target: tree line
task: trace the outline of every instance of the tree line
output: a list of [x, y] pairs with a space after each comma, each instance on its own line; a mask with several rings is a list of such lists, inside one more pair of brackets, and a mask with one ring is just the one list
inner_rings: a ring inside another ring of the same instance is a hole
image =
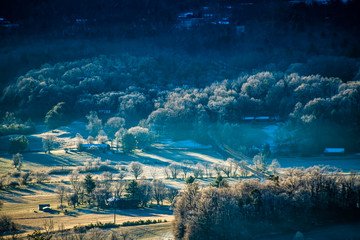
[[[101, 179], [96, 179], [89, 173], [82, 178], [81, 178], [77, 172], [73, 172], [70, 176], [71, 190], [63, 186], [58, 186], [56, 191], [60, 201], [60, 207], [63, 208], [63, 204], [66, 200], [69, 206], [73, 206], [75, 208], [80, 205], [96, 206], [97, 209], [116, 208], [124, 209], [128, 208], [147, 207], [150, 202], [155, 201], [158, 205], [162, 204], [166, 200], [172, 205], [174, 204], [174, 200], [178, 193], [176, 188], [165, 186], [162, 180], [154, 179], [152, 181], [146, 180], [125, 180], [122, 178], [115, 180], [113, 173], [106, 172], [103, 174]], [[135, 166], [130, 166], [131, 168], [135, 168]]]
[[235, 186], [230, 187], [226, 184], [218, 185], [205, 189], [200, 189], [198, 183], [194, 182], [186, 185], [185, 191], [180, 194], [175, 206], [175, 221], [173, 227], [173, 232], [176, 239], [250, 239], [267, 236], [274, 232], [302, 231], [318, 225], [354, 220], [358, 220], [360, 193], [359, 175], [354, 173], [347, 176], [336, 170], [327, 168], [314, 167], [306, 169], [290, 169], [282, 177], [269, 180], [263, 182], [255, 179], [239, 181]]

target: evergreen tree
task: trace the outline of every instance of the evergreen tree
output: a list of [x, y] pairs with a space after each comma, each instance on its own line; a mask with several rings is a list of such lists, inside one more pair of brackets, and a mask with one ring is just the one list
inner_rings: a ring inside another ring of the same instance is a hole
[[219, 188], [224, 187], [229, 187], [228, 181], [225, 179], [220, 175], [218, 175], [216, 179], [215, 178], [214, 182], [210, 183], [210, 186], [213, 187]]
[[91, 195], [94, 190], [96, 186], [96, 184], [92, 177], [92, 176], [89, 172], [85, 177], [84, 182], [84, 186], [85, 190], [88, 195]]
[[140, 188], [138, 182], [134, 180], [133, 180], [129, 182], [125, 189], [126, 193], [126, 198], [130, 200], [139, 200], [139, 192]]
[[130, 133], [125, 133], [122, 138], [122, 145], [124, 153], [129, 153], [133, 152], [136, 148], [136, 140], [134, 135]]

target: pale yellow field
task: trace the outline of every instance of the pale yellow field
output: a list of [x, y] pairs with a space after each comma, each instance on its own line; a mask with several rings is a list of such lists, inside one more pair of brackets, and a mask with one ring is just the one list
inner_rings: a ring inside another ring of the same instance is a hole
[[[86, 225], [92, 223], [103, 222], [101, 223], [112, 222], [114, 219], [113, 210], [101, 210], [97, 211], [96, 208], [91, 209], [87, 208], [80, 208], [76, 209], [68, 208], [69, 214], [65, 215], [63, 210], [57, 209], [60, 204], [56, 193], [54, 193], [54, 185], [42, 185], [40, 186], [36, 186], [25, 189], [7, 191], [0, 193], [4, 202], [2, 213], [11, 216], [15, 222], [21, 225], [24, 230], [28, 233], [38, 228], [42, 229], [45, 221], [49, 221], [51, 219], [54, 223], [55, 230], [61, 225], [67, 229], [72, 228], [77, 225]], [[149, 219], [153, 220], [158, 219], [170, 221], [173, 219], [172, 212], [165, 207], [158, 208], [137, 209], [121, 210], [117, 210], [116, 219], [117, 224], [127, 221], [134, 221], [140, 219], [144, 220]], [[50, 204], [52, 209], [54, 209], [54, 213], [47, 213], [38, 210], [38, 204]]]
[[[45, 184], [35, 185], [0, 192], [0, 198], [4, 203], [2, 212], [10, 217], [24, 229], [23, 235], [29, 233], [38, 228], [43, 229], [45, 221], [53, 220], [55, 231], [60, 225], [68, 229], [78, 225], [85, 225], [98, 222], [113, 222], [114, 217], [112, 210], [104, 210], [96, 211], [96, 208], [90, 209], [85, 207], [78, 209], [67, 208], [70, 214], [65, 215], [63, 210], [57, 209], [60, 204], [55, 190], [57, 185], [65, 185], [70, 188], [69, 179], [69, 175], [50, 175], [50, 180], [45, 181]], [[64, 150], [52, 151], [52, 154], [46, 154], [42, 152], [28, 153], [24, 153], [23, 171], [36, 170], [42, 169], [46, 171], [56, 168], [63, 168], [75, 169], [79, 166], [83, 166], [86, 160], [100, 157], [102, 162], [108, 161], [109, 166], [114, 166], [118, 165], [125, 166], [129, 165], [133, 161], [138, 161], [144, 165], [144, 172], [140, 178], [149, 179], [155, 178], [164, 179], [165, 184], [180, 189], [184, 187], [185, 183], [182, 175], [178, 176], [183, 179], [165, 179], [164, 168], [172, 163], [177, 164], [184, 160], [190, 160], [195, 164], [199, 162], [220, 163], [224, 160], [219, 158], [213, 150], [200, 150], [195, 153], [190, 152], [183, 149], [174, 149], [168, 150], [164, 148], [154, 148], [147, 152], [137, 151], [131, 155], [104, 153], [71, 152], [66, 154]], [[165, 208], [158, 207], [153, 208], [130, 210], [118, 210], [116, 216], [116, 222], [121, 223], [127, 221], [133, 221], [141, 219], [158, 219], [172, 221], [173, 217], [172, 212]], [[11, 160], [9, 155], [4, 155], [0, 160], [0, 169], [4, 173], [14, 170], [11, 164]], [[170, 231], [170, 225], [168, 224], [158, 228], [158, 224], [150, 226], [138, 226], [137, 231], [141, 232], [140, 227], [153, 228], [157, 232], [163, 230], [165, 233]], [[38, 210], [38, 204], [51, 204], [51, 208], [55, 210], [53, 213], [46, 213]], [[200, 181], [200, 185], [207, 186], [214, 179], [204, 179]], [[150, 239], [155, 237], [145, 231], [143, 235]], [[125, 179], [131, 179], [135, 178], [128, 171]], [[93, 174], [95, 178], [101, 179], [101, 172]]]

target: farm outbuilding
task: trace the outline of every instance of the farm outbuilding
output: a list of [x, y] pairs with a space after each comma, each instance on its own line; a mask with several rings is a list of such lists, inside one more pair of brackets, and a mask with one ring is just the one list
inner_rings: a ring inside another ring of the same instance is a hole
[[46, 208], [50, 208], [50, 204], [39, 204], [39, 211], [43, 211], [45, 207]]
[[343, 155], [345, 152], [345, 148], [325, 148], [324, 150], [324, 154], [329, 155]]

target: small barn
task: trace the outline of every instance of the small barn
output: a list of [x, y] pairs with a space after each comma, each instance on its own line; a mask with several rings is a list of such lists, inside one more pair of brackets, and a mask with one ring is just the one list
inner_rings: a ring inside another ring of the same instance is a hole
[[325, 148], [324, 150], [324, 154], [327, 155], [344, 155], [345, 153], [345, 148]]
[[39, 204], [39, 211], [43, 211], [45, 207], [46, 208], [50, 208], [50, 204]]

